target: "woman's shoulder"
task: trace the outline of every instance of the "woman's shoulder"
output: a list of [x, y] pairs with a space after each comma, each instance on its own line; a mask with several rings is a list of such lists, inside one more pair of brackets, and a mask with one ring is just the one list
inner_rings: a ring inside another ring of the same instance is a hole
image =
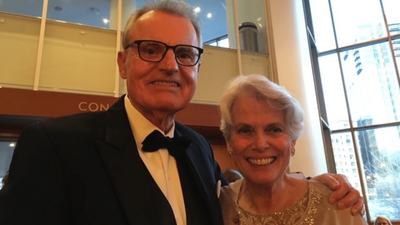
[[312, 180], [309, 180], [310, 189], [316, 192], [325, 196], [329, 196], [333, 191], [327, 186], [320, 182]]
[[329, 198], [330, 194], [333, 192], [330, 188], [319, 182], [310, 180], [310, 191], [309, 195], [310, 203], [309, 207], [313, 208], [313, 210], [316, 214], [314, 218], [319, 224], [334, 225], [332, 224], [339, 225], [362, 225], [367, 223], [365, 221], [360, 215], [354, 216], [351, 215], [350, 208], [339, 210], [335, 204], [330, 203]]
[[236, 224], [237, 215], [236, 208], [236, 204], [239, 192], [240, 189], [242, 184], [243, 178], [240, 179], [234, 182], [232, 182], [228, 185], [221, 188], [221, 191], [219, 199], [223, 217], [225, 225]]
[[221, 200], [222, 199], [227, 200], [231, 200], [236, 201], [233, 199], [236, 199], [240, 189], [243, 179], [242, 177], [241, 179], [237, 180], [234, 182], [232, 182], [228, 185], [221, 188], [221, 189], [220, 202]]

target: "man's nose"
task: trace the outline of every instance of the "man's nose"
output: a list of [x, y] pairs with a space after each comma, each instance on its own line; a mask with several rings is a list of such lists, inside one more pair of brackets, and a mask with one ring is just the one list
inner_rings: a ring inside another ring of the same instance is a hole
[[160, 63], [163, 69], [171, 71], [177, 71], [178, 69], [178, 62], [177, 64], [175, 54], [173, 49], [168, 49], [163, 59]]

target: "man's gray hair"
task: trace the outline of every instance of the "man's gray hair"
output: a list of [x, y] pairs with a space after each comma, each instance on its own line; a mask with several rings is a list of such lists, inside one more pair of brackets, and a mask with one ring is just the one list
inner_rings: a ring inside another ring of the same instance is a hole
[[130, 40], [131, 30], [133, 25], [137, 20], [139, 18], [146, 13], [152, 11], [156, 11], [163, 12], [174, 15], [181, 16], [187, 18], [191, 22], [195, 29], [199, 43], [198, 47], [202, 47], [201, 32], [200, 25], [200, 21], [197, 16], [196, 12], [195, 12], [193, 7], [183, 2], [177, 2], [170, 0], [161, 0], [163, 1], [150, 2], [146, 3], [143, 7], [137, 10], [131, 15], [126, 24], [123, 35], [122, 40], [122, 45], [124, 49], [130, 44]]

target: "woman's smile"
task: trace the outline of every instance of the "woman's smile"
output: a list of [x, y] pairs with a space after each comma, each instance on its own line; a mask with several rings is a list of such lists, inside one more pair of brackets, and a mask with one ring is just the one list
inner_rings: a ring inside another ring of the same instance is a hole
[[276, 157], [271, 157], [269, 158], [256, 159], [252, 158], [247, 158], [247, 160], [250, 164], [257, 165], [268, 165], [272, 163], [276, 160]]

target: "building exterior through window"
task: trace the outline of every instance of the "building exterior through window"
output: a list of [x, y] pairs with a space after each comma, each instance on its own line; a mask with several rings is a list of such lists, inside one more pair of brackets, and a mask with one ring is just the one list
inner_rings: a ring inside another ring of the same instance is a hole
[[372, 221], [379, 215], [386, 215], [392, 220], [400, 220], [400, 91], [399, 84], [400, 48], [400, 15], [394, 10], [400, 8], [400, 2], [395, 0], [350, 0], [346, 1], [332, 0], [305, 0], [307, 23], [316, 79], [318, 87], [318, 95], [322, 121], [325, 131], [325, 142], [328, 155], [332, 155], [334, 160], [330, 169], [339, 173], [347, 175], [353, 186], [363, 193], [366, 205], [368, 221]]

